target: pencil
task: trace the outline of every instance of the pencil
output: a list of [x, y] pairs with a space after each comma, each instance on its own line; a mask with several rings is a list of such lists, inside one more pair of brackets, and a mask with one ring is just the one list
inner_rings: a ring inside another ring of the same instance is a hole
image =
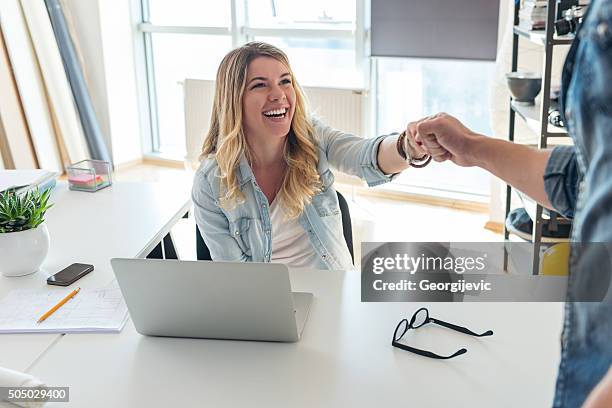
[[37, 323], [40, 323], [46, 319], [72, 298], [80, 291], [80, 287], [78, 288], [77, 288], [69, 294], [64, 298], [57, 304], [44, 314], [38, 319]]

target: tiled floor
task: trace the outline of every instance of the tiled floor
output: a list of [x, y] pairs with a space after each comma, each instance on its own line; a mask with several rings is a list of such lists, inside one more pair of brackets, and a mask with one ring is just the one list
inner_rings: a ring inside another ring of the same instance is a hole
[[[501, 241], [503, 237], [484, 228], [488, 218], [487, 214], [443, 207], [360, 195], [359, 193], [353, 194], [351, 186], [339, 184], [335, 187], [343, 193], [349, 204], [353, 226], [353, 233], [356, 261], [361, 258], [360, 244], [364, 241], [386, 242], [399, 241], [425, 242], [432, 241], [470, 242]], [[170, 168], [151, 165], [137, 165], [117, 172], [114, 178], [118, 181], [146, 181], [155, 182], [160, 181], [171, 182], [179, 180], [183, 182], [191, 177], [190, 173], [178, 168]], [[173, 230], [173, 236], [181, 259], [195, 259], [195, 224], [192, 218], [181, 220]]]

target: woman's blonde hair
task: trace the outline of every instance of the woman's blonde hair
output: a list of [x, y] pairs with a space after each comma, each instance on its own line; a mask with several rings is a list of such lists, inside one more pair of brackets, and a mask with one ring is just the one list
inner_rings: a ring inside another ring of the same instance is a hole
[[256, 58], [263, 56], [273, 58], [285, 65], [291, 76], [295, 94], [295, 109], [284, 153], [287, 169], [277, 196], [283, 203], [288, 218], [295, 218], [301, 214], [305, 206], [320, 189], [320, 179], [317, 171], [318, 157], [317, 145], [313, 136], [314, 128], [308, 117], [307, 104], [303, 91], [294, 77], [287, 56], [277, 47], [261, 42], [251, 42], [229, 52], [223, 59], [218, 69], [216, 80], [216, 88], [209, 130], [203, 144], [201, 158], [215, 157], [220, 170], [221, 186], [222, 191], [221, 204], [224, 208], [232, 208], [239, 202], [244, 202], [244, 194], [240, 189], [236, 172], [243, 153], [251, 164], [252, 159], [242, 126], [243, 117], [242, 100], [246, 85], [248, 64]]

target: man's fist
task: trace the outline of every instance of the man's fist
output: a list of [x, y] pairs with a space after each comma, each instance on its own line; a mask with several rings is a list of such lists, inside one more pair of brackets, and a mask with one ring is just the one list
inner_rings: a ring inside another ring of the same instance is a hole
[[476, 161], [472, 153], [475, 144], [481, 136], [473, 132], [462, 124], [459, 120], [445, 113], [441, 113], [425, 118], [417, 122], [415, 141], [421, 145], [432, 157], [436, 161], [441, 162], [449, 159], [459, 166], [468, 167], [476, 165]]

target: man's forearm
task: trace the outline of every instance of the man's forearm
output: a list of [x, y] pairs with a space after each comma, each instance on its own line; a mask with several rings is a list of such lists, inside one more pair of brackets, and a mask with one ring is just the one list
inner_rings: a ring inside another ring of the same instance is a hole
[[527, 195], [545, 207], [553, 209], [544, 188], [544, 174], [551, 150], [540, 150], [523, 145], [482, 136], [473, 145], [473, 157], [478, 166], [483, 168]]

